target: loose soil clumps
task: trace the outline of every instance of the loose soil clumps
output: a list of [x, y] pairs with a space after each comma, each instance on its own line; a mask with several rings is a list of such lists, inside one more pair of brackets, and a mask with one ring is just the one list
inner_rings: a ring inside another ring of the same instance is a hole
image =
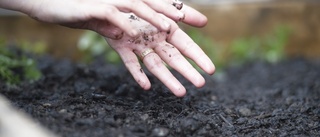
[[76, 64], [66, 60], [56, 60], [50, 57], [39, 58], [39, 67], [44, 75], [42, 79], [33, 83], [24, 83], [16, 87], [9, 87], [0, 82], [1, 93], [11, 100], [13, 105], [26, 112], [50, 130], [64, 137], [72, 137], [139, 136], [260, 136], [320, 136], [320, 62], [310, 61], [299, 59], [293, 59], [274, 64], [259, 62], [247, 64], [240, 67], [234, 67], [227, 69], [226, 74], [217, 79], [216, 76], [206, 76], [207, 83], [205, 87], [197, 89], [180, 75], [172, 71], [185, 86], [188, 92], [184, 98], [177, 98], [162, 84], [156, 78], [149, 74], [148, 75], [152, 83], [152, 89], [148, 91], [143, 91], [123, 66], [110, 65], [98, 60], [90, 65]]

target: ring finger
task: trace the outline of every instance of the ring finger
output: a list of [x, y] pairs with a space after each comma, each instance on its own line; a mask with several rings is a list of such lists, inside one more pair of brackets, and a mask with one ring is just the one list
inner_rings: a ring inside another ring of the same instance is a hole
[[[154, 52], [150, 52], [149, 54], [145, 55], [144, 56], [142, 61], [150, 72], [154, 75], [171, 90], [176, 96], [181, 97], [185, 95], [186, 91], [186, 90], [182, 84], [177, 80], [163, 63], [163, 62], [159, 56]], [[149, 50], [148, 48], [145, 48], [141, 49], [135, 50], [136, 54], [140, 55], [147, 50]]]

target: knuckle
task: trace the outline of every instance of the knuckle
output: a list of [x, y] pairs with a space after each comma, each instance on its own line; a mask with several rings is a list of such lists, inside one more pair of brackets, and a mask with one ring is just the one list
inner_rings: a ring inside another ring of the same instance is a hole
[[149, 70], [151, 71], [159, 69], [163, 67], [163, 64], [162, 60], [154, 59], [152, 63], [152, 64], [149, 65]]
[[112, 15], [118, 13], [118, 9], [115, 7], [107, 7], [109, 8], [105, 8], [105, 13]]
[[138, 63], [138, 60], [134, 59], [126, 59], [122, 61], [124, 62], [124, 64], [129, 67], [130, 67], [135, 64]]
[[188, 41], [186, 45], [182, 50], [182, 52], [187, 52], [187, 51], [192, 49], [196, 44], [195, 42], [191, 41], [189, 43]]
[[130, 0], [129, 2], [131, 3], [129, 4], [133, 6], [131, 7], [135, 7], [140, 5], [141, 4], [141, 0]]
[[171, 54], [171, 58], [168, 60], [168, 64], [173, 67], [175, 67], [183, 61], [182, 58], [181, 54], [175, 53], [176, 54]]

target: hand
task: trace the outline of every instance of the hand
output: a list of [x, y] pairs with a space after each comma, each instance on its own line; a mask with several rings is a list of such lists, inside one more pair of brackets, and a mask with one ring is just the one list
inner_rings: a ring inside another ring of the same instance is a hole
[[215, 69], [213, 64], [206, 54], [201, 49], [188, 35], [181, 30], [175, 22], [167, 18], [166, 21], [170, 22], [171, 28], [170, 33], [166, 32], [160, 31], [147, 22], [137, 17], [133, 14], [124, 14], [123, 18], [129, 18], [128, 20], [133, 27], [139, 31], [138, 37], [132, 37], [125, 34], [121, 39], [117, 40], [106, 38], [107, 41], [111, 47], [115, 49], [134, 78], [141, 87], [146, 90], [150, 89], [151, 85], [139, 62], [138, 56], [150, 72], [153, 74], [171, 90], [177, 97], [185, 96], [186, 90], [182, 84], [172, 75], [163, 62], [164, 62], [180, 73], [197, 87], [201, 87], [205, 84], [205, 80], [197, 70], [186, 60], [182, 54], [196, 62], [196, 64], [208, 74], [213, 74]]
[[[129, 70], [137, 82], [146, 90], [150, 88], [150, 83], [145, 74], [141, 72], [141, 68], [137, 58], [133, 52], [139, 55], [142, 53], [147, 54], [146, 50], [154, 49], [156, 53], [151, 53], [144, 56], [143, 62], [152, 73], [158, 77], [176, 96], [183, 96], [186, 92], [184, 87], [173, 76], [162, 63], [162, 60], [182, 74], [198, 87], [204, 86], [204, 79], [186, 60], [181, 53], [195, 61], [204, 71], [210, 74], [214, 73], [214, 67], [211, 61], [197, 45], [179, 28], [175, 22], [180, 21], [193, 26], [201, 27], [207, 24], [207, 17], [185, 4], [181, 10], [176, 9], [172, 4], [175, 0], [66, 0], [43, 0], [39, 1], [35, 0], [0, 0], [0, 8], [4, 8], [13, 10], [20, 11], [38, 20], [46, 22], [60, 24], [71, 28], [88, 29], [95, 31], [103, 36], [107, 37], [107, 40], [120, 55]], [[127, 16], [123, 16], [124, 13], [133, 13], [143, 20], [144, 23], [131, 23]], [[142, 36], [153, 37], [155, 41], [145, 40]], [[139, 38], [144, 43], [136, 43]], [[140, 28], [144, 25], [147, 28]], [[147, 35], [140, 35], [144, 33]], [[147, 44], [145, 47], [143, 44]], [[130, 40], [131, 42], [125, 41]]]
[[[73, 28], [88, 29], [95, 31], [104, 36], [115, 39], [121, 38], [123, 31], [133, 38], [138, 34], [138, 30], [131, 26], [128, 20], [120, 15], [123, 13], [133, 13], [156, 27], [162, 31], [170, 31], [170, 24], [162, 15], [162, 14], [175, 21], [180, 21], [184, 19], [185, 13], [172, 6], [174, 0], [43, 0], [39, 1], [35, 0], [0, 0], [0, 7], [20, 11], [40, 21], [58, 24]], [[196, 21], [189, 21], [192, 24], [197, 21], [196, 26], [205, 25], [206, 18], [201, 17]], [[186, 19], [188, 23], [188, 19], [198, 13], [191, 12]], [[191, 8], [186, 7], [187, 10]]]

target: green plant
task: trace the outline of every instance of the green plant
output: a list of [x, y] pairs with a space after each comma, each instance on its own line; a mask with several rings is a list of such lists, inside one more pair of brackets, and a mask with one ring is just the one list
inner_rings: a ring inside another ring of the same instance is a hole
[[80, 38], [78, 44], [78, 49], [83, 53], [83, 57], [82, 60], [86, 62], [88, 62], [92, 61], [95, 57], [100, 56], [104, 56], [105, 60], [108, 62], [112, 63], [117, 64], [121, 62], [121, 58], [120, 57], [108, 44], [103, 37], [96, 33], [91, 31], [86, 31]]
[[36, 63], [33, 59], [22, 54], [16, 54], [10, 51], [6, 45], [5, 47], [5, 43], [4, 40], [0, 40], [0, 80], [4, 81], [8, 84], [17, 84], [23, 80], [26, 80], [31, 81], [39, 79], [41, 75], [40, 71], [36, 68]]
[[43, 41], [39, 41], [31, 42], [27, 40], [19, 40], [17, 44], [16, 44], [18, 48], [25, 52], [32, 53], [32, 54], [41, 55], [47, 53], [47, 49], [48, 45]]
[[259, 60], [266, 61], [272, 63], [277, 62], [281, 60], [285, 57], [285, 53], [284, 48], [288, 42], [289, 36], [291, 32], [289, 27], [284, 25], [280, 25], [275, 27], [271, 32], [264, 36], [260, 37], [255, 36], [249, 37], [237, 38], [232, 41], [230, 45], [220, 45], [211, 38], [205, 35], [199, 31], [192, 28], [187, 30], [188, 35], [198, 44], [213, 61], [216, 67], [218, 72], [227, 66], [232, 65], [240, 65], [247, 62], [255, 60]]
[[285, 53], [284, 48], [287, 44], [290, 33], [290, 30], [287, 26], [281, 25], [274, 28], [273, 31], [266, 35], [261, 37], [256, 37], [256, 36], [245, 38], [239, 38], [235, 40], [232, 43], [229, 50], [230, 50], [230, 55], [231, 61], [235, 64], [240, 64], [257, 59], [273, 63], [277, 62], [281, 60], [285, 57]]

